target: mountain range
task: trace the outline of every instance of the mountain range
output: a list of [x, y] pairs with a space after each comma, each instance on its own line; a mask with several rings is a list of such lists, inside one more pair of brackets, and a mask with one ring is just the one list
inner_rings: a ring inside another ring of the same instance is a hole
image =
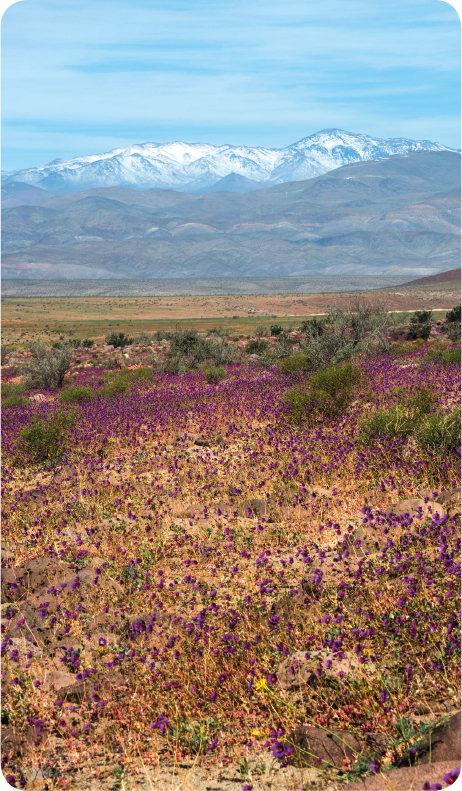
[[460, 153], [444, 150], [418, 150], [381, 159], [348, 164], [314, 178], [289, 182], [240, 194], [230, 191], [196, 194], [154, 189], [141, 191], [125, 187], [104, 187], [54, 196], [34, 205], [20, 205], [2, 211], [3, 277], [55, 279], [66, 278], [164, 278], [325, 274], [407, 276], [411, 278], [433, 274], [460, 266]]
[[[453, 151], [438, 143], [401, 138], [381, 139], [336, 129], [325, 129], [281, 149], [227, 145], [191, 144], [176, 142], [162, 144], [150, 142], [115, 149], [109, 152], [65, 160], [57, 159], [44, 166], [6, 172], [2, 173], [2, 182], [26, 184], [41, 188], [55, 194], [105, 187], [126, 187], [139, 190], [154, 189], [172, 189], [193, 193], [225, 190], [240, 193], [287, 182], [310, 179], [337, 168], [354, 162], [376, 160], [413, 151]], [[31, 204], [39, 201], [41, 196], [36, 193], [32, 196]]]

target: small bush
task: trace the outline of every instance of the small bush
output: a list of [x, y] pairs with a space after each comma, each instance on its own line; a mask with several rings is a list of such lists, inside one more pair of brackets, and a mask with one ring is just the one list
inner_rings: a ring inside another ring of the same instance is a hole
[[105, 374], [104, 378], [107, 383], [99, 392], [102, 396], [109, 396], [120, 395], [126, 392], [129, 387], [131, 378], [130, 373], [127, 369], [122, 369], [115, 375]]
[[203, 371], [207, 382], [210, 384], [218, 384], [218, 382], [225, 378], [226, 372], [223, 366], [217, 367], [213, 365], [203, 366]]
[[457, 322], [460, 324], [461, 320], [461, 305], [458, 305], [451, 310], [446, 313], [446, 318], [449, 323]]
[[20, 383], [16, 384], [7, 384], [1, 383], [1, 396], [4, 397], [9, 397], [7, 396], [22, 394], [25, 388], [24, 384]]
[[459, 342], [461, 338], [461, 323], [453, 322], [455, 323], [450, 323], [447, 329], [447, 335], [449, 340], [454, 343]]
[[152, 379], [152, 370], [143, 366], [138, 368], [131, 372], [131, 378], [134, 380], [146, 380], [148, 381]]
[[307, 372], [312, 370], [312, 364], [308, 355], [302, 353], [298, 353], [290, 356], [284, 357], [279, 361], [278, 366], [281, 373], [287, 376], [292, 376], [299, 373]]
[[32, 358], [26, 367], [26, 383], [28, 387], [39, 387], [48, 390], [54, 387], [62, 387], [66, 373], [69, 371], [72, 359], [73, 348], [71, 344], [64, 344], [61, 349], [56, 349], [48, 350], [45, 344], [40, 342], [33, 344], [30, 348]]
[[411, 324], [421, 325], [425, 325], [430, 323], [432, 318], [432, 311], [421, 310], [423, 311], [415, 311], [414, 315], [410, 320]]
[[362, 425], [362, 431], [359, 438], [360, 445], [370, 445], [375, 439], [379, 438], [384, 439], [389, 438], [393, 439], [402, 438], [406, 438], [413, 434], [415, 427], [415, 420], [408, 410], [401, 407], [396, 407], [388, 411], [382, 410], [376, 412], [365, 420]]
[[277, 324], [272, 324], [270, 327], [270, 334], [273, 336], [278, 336], [282, 334], [284, 330], [284, 329], [281, 325]]
[[448, 454], [455, 454], [461, 446], [461, 410], [458, 409], [451, 414], [431, 414], [426, 416], [418, 427], [417, 432], [417, 438], [419, 443], [423, 449], [441, 455]]
[[461, 348], [453, 349], [445, 349], [437, 348], [426, 355], [424, 359], [428, 361], [432, 360], [444, 364], [456, 364], [460, 365], [461, 361]]
[[311, 392], [307, 387], [299, 386], [295, 386], [289, 390], [283, 395], [281, 400], [283, 404], [285, 404], [294, 422], [299, 423], [304, 419], [308, 418], [313, 410], [313, 406], [312, 401], [313, 397]]
[[255, 334], [258, 338], [267, 337], [270, 333], [267, 327], [263, 325], [260, 325], [256, 327]]
[[251, 340], [246, 346], [245, 350], [247, 354], [261, 354], [266, 351], [268, 347], [268, 343], [263, 340]]
[[23, 430], [20, 435], [20, 448], [24, 453], [29, 462], [33, 463], [53, 460], [61, 456], [65, 449], [65, 439], [66, 431], [70, 428], [73, 423], [73, 416], [69, 414], [58, 413], [41, 420], [35, 416], [31, 425]]
[[90, 400], [94, 397], [94, 393], [90, 388], [82, 386], [74, 386], [72, 385], [69, 387], [60, 394], [60, 401], [66, 403], [71, 403], [76, 402], [78, 403]]
[[342, 393], [350, 393], [353, 387], [361, 382], [362, 378], [362, 372], [350, 363], [340, 366], [336, 366], [320, 370], [315, 373], [311, 379], [310, 384], [312, 389], [324, 391], [333, 397], [339, 396]]
[[307, 417], [312, 413], [331, 418], [335, 417], [345, 410], [351, 402], [353, 387], [361, 383], [363, 379], [361, 371], [349, 363], [342, 366], [323, 369], [314, 373], [310, 380], [309, 389], [301, 387], [294, 387], [284, 395], [282, 400], [288, 406], [293, 418], [298, 422], [303, 416]]
[[419, 416], [430, 414], [436, 407], [437, 400], [433, 392], [429, 388], [423, 387], [418, 387], [413, 394], [407, 400], [409, 410]]
[[115, 348], [122, 348], [133, 343], [133, 338], [130, 338], [122, 332], [112, 332], [106, 337], [106, 341], [107, 345], [111, 345]]
[[300, 327], [301, 331], [310, 335], [310, 337], [317, 337], [321, 336], [324, 332], [325, 326], [325, 320], [319, 320], [315, 318], [310, 320], [303, 321]]
[[1, 365], [4, 365], [7, 361], [8, 357], [11, 355], [14, 350], [12, 346], [6, 345], [1, 345], [1, 349], [0, 356]]
[[83, 339], [81, 344], [83, 348], [89, 348], [93, 347], [94, 343], [94, 341], [90, 339], [86, 338], [87, 339]]
[[10, 407], [23, 406], [27, 405], [29, 400], [18, 394], [13, 394], [5, 399], [2, 403], [2, 407]]
[[406, 336], [406, 340], [413, 340], [422, 339], [423, 341], [427, 341], [430, 335], [431, 331], [431, 324], [424, 324], [416, 323], [410, 325]]

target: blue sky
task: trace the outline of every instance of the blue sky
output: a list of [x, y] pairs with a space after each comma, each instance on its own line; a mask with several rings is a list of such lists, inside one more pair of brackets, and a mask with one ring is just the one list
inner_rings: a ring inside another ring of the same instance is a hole
[[22, 0], [7, 8], [2, 19], [2, 170], [8, 170], [44, 164], [54, 159], [96, 153], [137, 142], [175, 140], [282, 147], [324, 128], [334, 127], [381, 137], [404, 137], [435, 140], [452, 147], [460, 148], [460, 22], [454, 7], [441, 0], [128, 0]]

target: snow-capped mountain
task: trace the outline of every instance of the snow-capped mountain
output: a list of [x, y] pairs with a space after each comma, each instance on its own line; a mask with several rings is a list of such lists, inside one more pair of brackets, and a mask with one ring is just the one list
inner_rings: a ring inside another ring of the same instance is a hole
[[110, 152], [66, 160], [58, 159], [42, 167], [11, 171], [2, 173], [2, 182], [19, 181], [38, 186], [56, 194], [102, 187], [129, 187], [140, 190], [151, 189], [170, 189], [188, 192], [205, 192], [222, 179], [233, 174], [249, 180], [244, 189], [240, 179], [241, 191], [312, 178], [347, 164], [360, 161], [381, 159], [393, 155], [421, 150], [438, 151], [455, 151], [438, 143], [400, 138], [380, 139], [335, 129], [325, 129], [282, 149], [225, 145], [193, 144], [178, 142], [161, 144], [150, 142], [114, 149]]

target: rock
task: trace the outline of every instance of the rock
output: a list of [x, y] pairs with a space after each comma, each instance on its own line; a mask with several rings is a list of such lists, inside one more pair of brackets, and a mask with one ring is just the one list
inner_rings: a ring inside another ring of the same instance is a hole
[[460, 711], [451, 717], [448, 724], [437, 732], [426, 738], [429, 749], [428, 754], [428, 759], [431, 763], [446, 762], [451, 762], [460, 766], [461, 756], [461, 715]]
[[292, 691], [310, 683], [316, 683], [321, 676], [338, 680], [339, 675], [362, 677], [375, 673], [375, 665], [371, 663], [361, 664], [356, 656], [348, 651], [342, 658], [334, 658], [328, 651], [313, 651], [307, 652], [297, 651], [279, 665], [275, 672], [278, 678], [278, 686], [284, 689]]
[[442, 505], [446, 510], [451, 509], [460, 515], [461, 511], [461, 490], [459, 487], [443, 492], [436, 497], [436, 502]]
[[343, 767], [344, 757], [354, 760], [358, 753], [362, 755], [366, 754], [372, 758], [378, 757], [384, 754], [386, 750], [386, 738], [380, 734], [368, 734], [362, 739], [350, 732], [334, 729], [327, 729], [305, 726], [298, 726], [288, 737], [287, 742], [295, 748], [294, 753], [289, 760], [289, 763], [299, 766], [314, 766], [320, 769], [324, 769], [330, 766]]
[[343, 787], [345, 791], [420, 791], [427, 782], [430, 787], [438, 782], [444, 789], [452, 785], [444, 780], [445, 776], [455, 768], [455, 764], [448, 761], [416, 766], [399, 768], [382, 774], [371, 774], [361, 781], [356, 781]]
[[440, 516], [444, 516], [445, 510], [438, 502], [431, 502], [425, 503], [424, 499], [408, 499], [400, 501], [397, 505], [395, 505], [388, 509], [388, 512], [392, 512], [396, 514], [403, 514], [408, 513], [412, 517], [416, 516], [420, 508], [424, 516], [433, 516], [434, 512]]
[[70, 465], [65, 465], [53, 473], [52, 483], [57, 483], [61, 484], [72, 479], [73, 477], [77, 475], [77, 469]]
[[46, 396], [43, 394], [36, 394], [32, 396], [29, 396], [29, 400], [33, 401], [40, 402], [46, 401]]
[[194, 441], [194, 445], [202, 447], [209, 447], [212, 445], [211, 444], [210, 440], [201, 438], [199, 438]]
[[[238, 514], [243, 517], [264, 517], [269, 515], [269, 505], [266, 500], [262, 499], [252, 498], [253, 499], [245, 500], [238, 508]], [[252, 513], [249, 515], [248, 511]]]

